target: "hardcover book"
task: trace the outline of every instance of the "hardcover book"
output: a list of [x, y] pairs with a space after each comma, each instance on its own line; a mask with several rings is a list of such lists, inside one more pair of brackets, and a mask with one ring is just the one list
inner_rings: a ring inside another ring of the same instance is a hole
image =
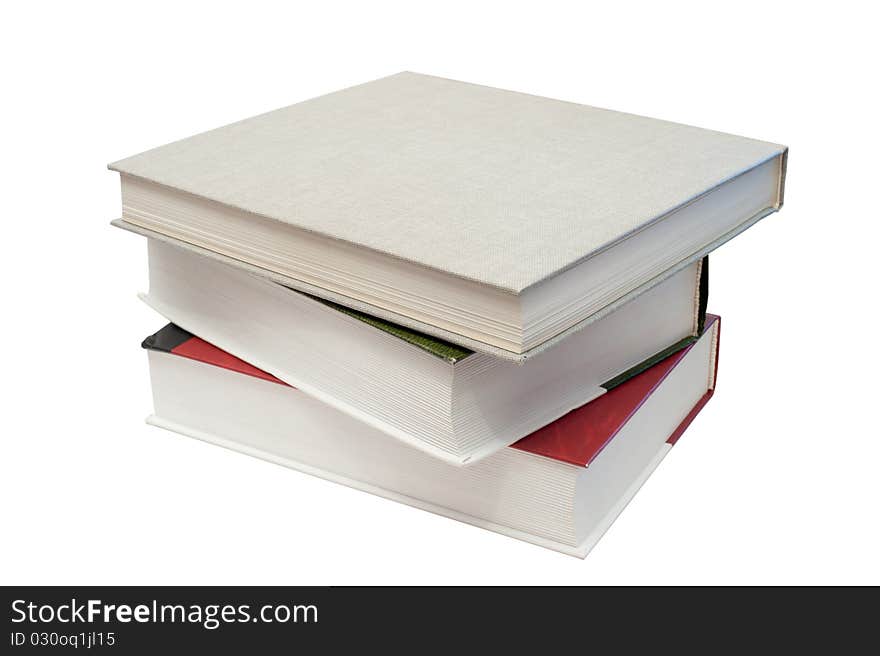
[[499, 359], [281, 286], [218, 261], [151, 239], [149, 243], [150, 291], [141, 298], [170, 321], [287, 382], [307, 394], [399, 440], [449, 462], [466, 465], [484, 458], [606, 392], [608, 388], [697, 338], [704, 320], [708, 263], [696, 262], [623, 306], [521, 364]]
[[144, 341], [143, 346], [148, 349], [155, 411], [147, 422], [164, 428], [568, 554], [585, 557], [714, 393], [717, 372], [720, 319], [710, 314], [699, 340], [531, 435], [469, 467], [456, 467], [412, 448], [291, 387], [279, 379], [170, 324]]
[[122, 217], [115, 225], [174, 243], [293, 288], [480, 352], [518, 361], [542, 351], [685, 268], [782, 205], [787, 148], [780, 145], [674, 123], [419, 74], [401, 73], [251, 118], [142, 153], [109, 165], [122, 175]]

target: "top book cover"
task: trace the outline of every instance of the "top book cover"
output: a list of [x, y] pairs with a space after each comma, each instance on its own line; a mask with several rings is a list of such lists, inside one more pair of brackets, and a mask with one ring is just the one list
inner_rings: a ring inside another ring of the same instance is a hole
[[780, 145], [665, 121], [409, 72], [405, 72], [273, 111], [141, 153], [109, 165], [123, 176], [123, 227], [191, 246], [300, 289], [472, 348], [520, 359], [546, 347], [683, 268], [782, 205], [787, 148]]

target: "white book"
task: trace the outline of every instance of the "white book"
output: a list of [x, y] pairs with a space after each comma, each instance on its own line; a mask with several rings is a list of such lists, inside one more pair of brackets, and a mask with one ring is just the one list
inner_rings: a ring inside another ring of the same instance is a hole
[[149, 353], [155, 412], [148, 420], [152, 424], [356, 488], [582, 558], [607, 529], [714, 392], [720, 320], [712, 316], [700, 341], [659, 363], [600, 398], [515, 444], [469, 467], [462, 468], [437, 460], [287, 385], [272, 376], [171, 325], [144, 341]]
[[695, 339], [702, 325], [706, 281], [702, 262], [695, 263], [611, 313], [520, 364], [439, 341], [319, 300], [229, 265], [156, 240], [149, 240], [150, 290], [142, 298], [168, 320], [371, 427], [448, 462], [461, 465], [484, 458], [606, 392], [608, 385]]
[[412, 73], [401, 73], [235, 123], [110, 164], [122, 177], [122, 227], [189, 246], [286, 285], [485, 353], [516, 360], [540, 351], [677, 272], [781, 206], [787, 149], [780, 145], [659, 120]]

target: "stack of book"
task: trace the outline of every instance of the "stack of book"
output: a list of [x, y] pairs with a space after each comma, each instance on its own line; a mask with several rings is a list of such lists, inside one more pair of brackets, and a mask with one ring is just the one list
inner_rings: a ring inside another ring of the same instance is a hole
[[171, 323], [142, 342], [148, 352], [155, 407], [149, 423], [583, 558], [713, 394], [717, 372], [720, 318], [707, 313], [708, 253], [782, 206], [787, 149], [779, 145], [663, 121], [412, 73], [402, 73], [261, 115], [127, 158], [109, 166], [122, 176], [122, 217], [113, 224], [147, 237], [151, 289], [142, 299]]

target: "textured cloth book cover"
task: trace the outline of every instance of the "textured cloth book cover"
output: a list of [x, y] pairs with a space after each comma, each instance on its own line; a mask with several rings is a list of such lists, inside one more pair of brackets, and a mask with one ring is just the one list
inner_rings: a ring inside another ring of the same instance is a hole
[[786, 152], [785, 146], [680, 124], [425, 75], [406, 72], [319, 97], [175, 142], [111, 164], [110, 169], [262, 217], [516, 294], [558, 273], [722, 184]]

